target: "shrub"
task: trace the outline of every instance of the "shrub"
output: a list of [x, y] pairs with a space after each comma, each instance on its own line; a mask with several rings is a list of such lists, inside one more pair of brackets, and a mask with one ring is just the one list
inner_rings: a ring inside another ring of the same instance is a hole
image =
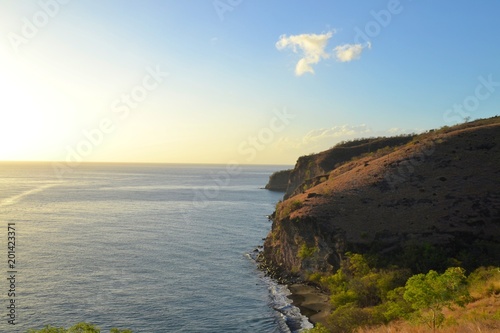
[[298, 253], [298, 257], [301, 259], [305, 259], [313, 256], [318, 250], [318, 248], [314, 246], [310, 247], [307, 246], [306, 243], [303, 243], [299, 249]]
[[314, 283], [320, 284], [321, 279], [323, 276], [322, 274], [318, 272], [313, 272], [315, 273], [311, 273], [307, 276], [307, 280]]
[[277, 203], [276, 208], [276, 215], [278, 219], [282, 219], [288, 216], [294, 211], [300, 209], [302, 206], [302, 202], [299, 200], [294, 200], [290, 202], [289, 201], [281, 202]]
[[355, 306], [350, 304], [338, 308], [334, 310], [328, 319], [329, 327], [331, 331], [335, 333], [338, 332], [353, 332], [357, 328], [363, 326], [372, 325], [373, 323], [372, 317], [369, 311]]
[[292, 212], [301, 208], [302, 206], [302, 202], [299, 200], [295, 200], [290, 203], [290, 211]]
[[305, 333], [330, 333], [330, 332], [326, 327], [319, 323], [315, 325], [314, 328], [310, 329], [308, 329], [301, 332]]
[[385, 304], [385, 310], [383, 314], [387, 322], [397, 319], [402, 318], [407, 318], [414, 311], [409, 302], [404, 299], [405, 287], [398, 287], [388, 292], [386, 296], [387, 300]]
[[467, 280], [469, 284], [469, 289], [471, 293], [475, 293], [478, 296], [489, 296], [500, 293], [500, 268], [496, 267], [480, 267], [470, 274]]

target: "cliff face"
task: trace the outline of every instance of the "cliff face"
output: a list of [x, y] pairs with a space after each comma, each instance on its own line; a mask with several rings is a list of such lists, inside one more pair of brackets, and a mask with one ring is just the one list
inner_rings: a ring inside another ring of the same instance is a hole
[[338, 165], [345, 163], [358, 156], [376, 151], [385, 147], [392, 147], [404, 144], [411, 140], [413, 136], [405, 136], [403, 137], [377, 138], [373, 139], [367, 139], [336, 146], [326, 151], [316, 154], [300, 157], [297, 162], [289, 177], [288, 184], [285, 195], [285, 199], [290, 197], [296, 194], [301, 193], [311, 186], [311, 182], [315, 183], [319, 182], [321, 178], [327, 177], [329, 172], [333, 170]]
[[[330, 272], [339, 267], [339, 262], [346, 251], [371, 254], [388, 264], [410, 265], [416, 272], [434, 268], [450, 260], [467, 268], [482, 265], [500, 265], [500, 116], [490, 119], [462, 125], [445, 130], [434, 131], [417, 137], [411, 142], [381, 156], [368, 156], [345, 164], [335, 169], [316, 185], [278, 204], [271, 231], [264, 243], [264, 259], [266, 263], [280, 270], [283, 275], [297, 275], [304, 278], [307, 273], [317, 271]], [[308, 162], [305, 158], [296, 164]]]
[[285, 192], [287, 188], [288, 184], [289, 177], [292, 170], [284, 170], [282, 171], [278, 171], [274, 173], [270, 176], [269, 181], [265, 188], [272, 191]]

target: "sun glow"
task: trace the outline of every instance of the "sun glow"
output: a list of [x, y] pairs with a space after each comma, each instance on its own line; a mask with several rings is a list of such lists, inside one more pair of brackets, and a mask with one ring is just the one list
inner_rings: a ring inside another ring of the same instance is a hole
[[68, 109], [63, 107], [51, 91], [50, 87], [40, 85], [37, 79], [26, 75], [22, 69], [13, 66], [16, 62], [0, 53], [0, 89], [2, 96], [0, 103], [0, 160], [31, 160], [44, 159], [54, 149], [54, 145], [67, 131], [65, 124], [68, 119]]

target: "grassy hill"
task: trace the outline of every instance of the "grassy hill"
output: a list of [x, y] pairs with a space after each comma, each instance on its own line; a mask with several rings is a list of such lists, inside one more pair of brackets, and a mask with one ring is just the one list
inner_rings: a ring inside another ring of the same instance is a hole
[[[335, 288], [334, 277], [350, 260], [346, 253], [362, 254], [373, 268], [367, 280], [393, 282], [391, 273], [399, 276], [396, 286], [411, 275], [436, 270], [443, 273], [448, 267], [460, 266], [471, 272], [481, 266], [500, 266], [500, 117], [494, 117], [406, 137], [365, 139], [341, 144], [325, 152], [299, 158], [294, 170], [290, 172], [287, 192], [283, 201], [278, 203], [272, 217], [274, 226], [265, 241], [261, 264], [273, 276], [285, 282], [309, 281], [318, 285], [329, 293]], [[498, 294], [478, 296], [466, 309], [447, 314], [450, 321], [456, 319], [455, 327], [476, 324], [485, 331], [498, 319]], [[413, 326], [404, 321], [396, 322], [378, 330], [405, 331], [423, 329], [423, 326]], [[372, 318], [368, 301], [359, 313]], [[372, 304], [378, 304], [385, 297], [379, 295]]]

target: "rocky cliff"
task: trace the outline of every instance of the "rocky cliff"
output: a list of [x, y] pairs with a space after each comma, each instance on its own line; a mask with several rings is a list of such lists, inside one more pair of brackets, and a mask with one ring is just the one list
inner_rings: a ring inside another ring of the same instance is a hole
[[[273, 226], [264, 243], [263, 263], [282, 275], [294, 275], [304, 279], [309, 272], [331, 272], [337, 268], [346, 251], [368, 254], [380, 263], [410, 267], [415, 271], [423, 271], [458, 264], [470, 269], [479, 265], [500, 265], [500, 116], [430, 132], [414, 137], [412, 141], [393, 149], [389, 149], [339, 165], [323, 177], [322, 181], [312, 182], [310, 187], [278, 204], [273, 216]], [[291, 174], [289, 184], [299, 182], [297, 167]], [[301, 169], [322, 172], [321, 163], [316, 163], [309, 169]], [[307, 158], [302, 158], [297, 164], [309, 163]]]
[[269, 181], [265, 188], [272, 191], [285, 192], [288, 186], [288, 181], [292, 170], [284, 170], [282, 171], [278, 171], [274, 173], [270, 176]]

